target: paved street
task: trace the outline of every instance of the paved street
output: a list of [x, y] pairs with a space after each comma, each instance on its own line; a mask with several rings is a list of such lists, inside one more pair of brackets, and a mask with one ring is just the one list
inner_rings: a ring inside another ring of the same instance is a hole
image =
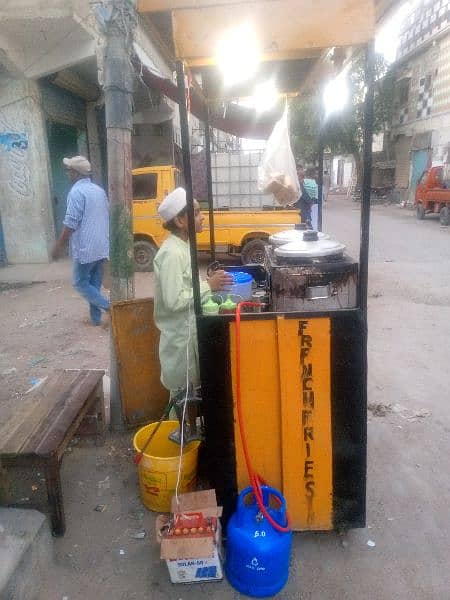
[[[450, 404], [449, 400], [450, 318], [450, 229], [441, 228], [435, 218], [417, 222], [412, 211], [393, 206], [378, 205], [373, 208], [369, 282], [369, 422], [367, 528], [340, 534], [295, 534], [290, 581], [278, 598], [286, 600], [443, 600], [450, 598], [450, 521], [448, 502], [450, 491]], [[43, 576], [40, 600], [141, 600], [236, 599], [240, 597], [226, 582], [196, 586], [171, 586], [165, 567], [159, 560], [153, 531], [154, 515], [142, 511], [131, 449], [131, 432], [109, 438], [104, 448], [98, 449], [86, 442], [75, 445], [63, 462], [63, 487], [67, 516], [67, 533], [63, 539], [55, 539], [56, 567]], [[16, 367], [17, 371], [4, 376], [3, 400], [8, 409], [26, 388], [28, 377], [40, 375], [44, 364], [29, 366], [33, 356], [45, 356], [45, 367], [66, 366], [105, 367], [107, 359], [105, 331], [80, 328], [84, 307], [71, 290], [68, 262], [43, 267], [39, 278], [24, 266], [0, 270], [0, 280], [45, 279], [48, 283], [0, 293], [1, 371]], [[346, 244], [355, 257], [359, 242], [359, 205], [332, 195], [324, 211], [324, 229]], [[29, 340], [39, 335], [46, 346], [38, 352], [38, 346], [18, 351], [17, 336], [25, 335], [20, 313], [35, 310], [36, 301], [48, 322], [30, 326]], [[137, 288], [140, 296], [151, 290], [151, 275], [139, 274]], [[61, 335], [66, 322], [70, 332], [68, 346], [60, 336], [52, 346], [52, 331]], [[144, 528], [148, 534], [144, 540], [131, 539], [133, 530]], [[106, 512], [94, 512], [96, 504], [106, 504]], [[57, 293], [57, 309], [48, 306]], [[35, 290], [42, 290], [37, 299]]]

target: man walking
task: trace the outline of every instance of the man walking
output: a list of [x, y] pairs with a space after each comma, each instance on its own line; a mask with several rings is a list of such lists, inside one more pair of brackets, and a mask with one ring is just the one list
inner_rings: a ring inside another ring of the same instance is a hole
[[100, 325], [101, 319], [101, 311], [109, 311], [109, 301], [100, 292], [103, 276], [104, 261], [109, 258], [109, 206], [106, 194], [102, 188], [92, 182], [90, 178], [91, 166], [88, 160], [81, 155], [63, 159], [69, 179], [73, 184], [67, 198], [67, 211], [63, 222], [64, 228], [52, 250], [52, 257], [56, 259], [61, 254], [67, 240], [70, 240], [70, 252], [73, 263], [73, 286], [89, 304], [91, 323], [96, 326]]
[[311, 215], [310, 204], [305, 201], [306, 195], [305, 197], [304, 182], [305, 172], [302, 164], [297, 164], [297, 173], [300, 186], [300, 194], [299, 198], [294, 206], [298, 208], [300, 212], [301, 221], [307, 225], [307, 227], [311, 227]]
[[300, 187], [301, 195], [295, 206], [299, 208], [302, 222], [306, 224], [307, 228], [312, 229], [317, 229], [317, 224], [318, 213], [317, 208], [318, 188], [315, 179], [315, 168], [308, 168], [305, 175], [305, 171], [303, 165], [297, 165], [297, 171]]

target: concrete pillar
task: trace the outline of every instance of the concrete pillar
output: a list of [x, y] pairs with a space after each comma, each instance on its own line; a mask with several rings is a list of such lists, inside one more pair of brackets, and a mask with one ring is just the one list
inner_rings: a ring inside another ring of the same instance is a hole
[[87, 102], [86, 106], [87, 130], [89, 157], [92, 169], [92, 178], [94, 182], [100, 185], [103, 185], [102, 176], [103, 171], [102, 166], [102, 160], [99, 136], [96, 106], [96, 102]]
[[49, 183], [49, 164], [45, 124], [40, 102], [40, 96], [37, 84], [31, 80], [0, 77], [0, 208], [7, 258], [10, 263], [41, 263], [49, 261], [49, 250], [55, 238], [53, 216]]

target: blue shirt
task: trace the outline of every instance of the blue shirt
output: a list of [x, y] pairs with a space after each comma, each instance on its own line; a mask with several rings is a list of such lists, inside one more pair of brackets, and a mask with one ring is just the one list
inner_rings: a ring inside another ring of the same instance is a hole
[[311, 178], [305, 178], [303, 181], [304, 188], [311, 199], [318, 199], [318, 186], [315, 180]]
[[94, 183], [88, 178], [81, 178], [74, 183], [67, 197], [67, 209], [63, 224], [73, 230], [70, 240], [70, 253], [73, 260], [82, 264], [94, 262], [109, 257], [109, 205], [107, 196], [103, 189]]

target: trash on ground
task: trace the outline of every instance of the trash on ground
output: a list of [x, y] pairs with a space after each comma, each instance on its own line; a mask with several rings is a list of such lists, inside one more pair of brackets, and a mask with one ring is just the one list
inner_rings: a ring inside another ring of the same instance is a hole
[[140, 510], [133, 510], [128, 513], [128, 515], [129, 517], [135, 520], [141, 520], [143, 519], [145, 514], [144, 511]]
[[372, 547], [372, 548], [376, 546], [376, 543], [372, 540], [368, 540], [367, 542], [367, 546]]
[[127, 529], [126, 532], [129, 538], [134, 539], [144, 539], [146, 536], [146, 532], [145, 530], [141, 530]]
[[110, 488], [110, 479], [107, 475], [105, 479], [98, 482], [97, 484], [97, 488], [100, 490], [106, 490]]
[[37, 485], [32, 485], [31, 487], [32, 491], [37, 491], [39, 489]]
[[410, 422], [414, 422], [420, 419], [431, 416], [432, 412], [426, 409], [412, 410], [405, 407], [400, 404], [396, 403], [391, 406], [393, 412], [399, 415], [404, 419]]
[[417, 419], [424, 418], [432, 415], [431, 411], [430, 411], [426, 409], [420, 409], [414, 413], [409, 417], [408, 418], [409, 421], [416, 421]]
[[25, 395], [33, 391], [39, 387], [45, 382], [48, 377], [47, 375], [46, 377], [40, 378], [33, 378], [29, 381], [32, 385], [25, 393]]
[[386, 405], [381, 403], [369, 403], [368, 406], [368, 410], [375, 416], [379, 417], [383, 417], [387, 414], [391, 412], [392, 412], [392, 408], [390, 404]]
[[34, 367], [47, 361], [47, 358], [45, 357], [35, 357], [34, 360], [33, 358], [29, 364], [30, 367]]
[[62, 289], [62, 286], [55, 286], [57, 287], [49, 288], [47, 291], [47, 293], [50, 293], [55, 291], [59, 289]]
[[106, 505], [102, 504], [98, 504], [94, 509], [94, 511], [99, 512], [104, 512], [106, 509]]
[[221, 560], [219, 553], [221, 545], [221, 531], [219, 518], [223, 509], [217, 505], [215, 490], [203, 490], [184, 494], [178, 496], [179, 504], [177, 505], [175, 495], [172, 499], [171, 516], [159, 515], [156, 520], [156, 535], [161, 544], [160, 558], [165, 560], [168, 568], [171, 583], [193, 583], [217, 580], [221, 580], [223, 576]]

